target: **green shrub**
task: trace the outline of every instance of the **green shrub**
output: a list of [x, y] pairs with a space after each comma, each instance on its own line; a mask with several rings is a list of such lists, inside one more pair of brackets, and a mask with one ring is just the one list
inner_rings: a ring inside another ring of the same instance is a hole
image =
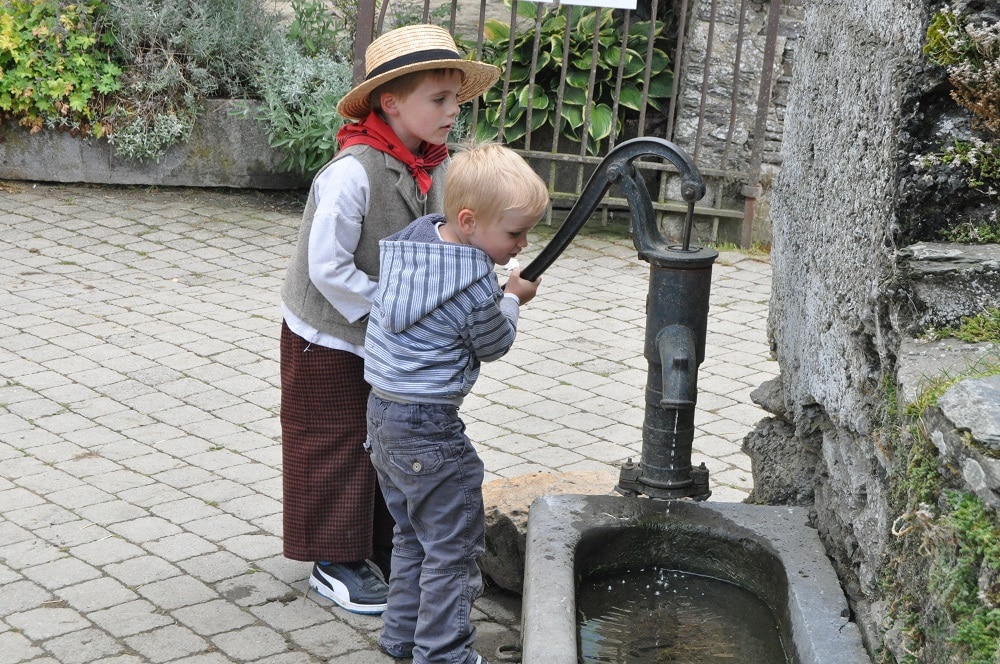
[[[282, 164], [283, 168], [309, 175], [318, 170], [337, 151], [336, 135], [344, 121], [336, 112], [337, 103], [351, 87], [353, 67], [326, 53], [319, 53], [311, 57], [303, 54], [289, 41], [284, 41], [259, 59], [255, 86], [263, 102], [253, 117], [267, 129], [270, 146], [285, 150], [286, 157]], [[249, 113], [249, 107], [244, 107], [243, 114]]]
[[103, 129], [100, 120], [104, 95], [119, 89], [120, 66], [110, 58], [107, 47], [109, 34], [106, 29], [106, 5], [99, 0], [72, 2], [65, 0], [7, 0], [0, 4], [0, 119], [12, 118], [34, 133], [46, 126], [68, 129], [77, 133], [102, 135]]
[[[294, 15], [288, 27], [286, 36], [298, 45], [300, 51], [307, 56], [327, 54], [344, 63], [352, 63], [354, 56], [353, 49], [355, 36], [357, 32], [357, 20], [358, 4], [352, 0], [292, 0], [290, 6]], [[410, 2], [395, 2], [392, 7], [408, 6]]]
[[[945, 68], [952, 86], [951, 96], [959, 104], [972, 112], [975, 126], [995, 135], [1000, 135], [1000, 23], [976, 25], [949, 8], [936, 13], [932, 18], [927, 31], [924, 53], [931, 63]], [[962, 169], [968, 173], [968, 183], [973, 188], [994, 196], [1000, 183], [1000, 143], [996, 140], [977, 140], [959, 141], [942, 152], [921, 158], [916, 165], [924, 168], [938, 164], [946, 164]], [[995, 241], [1000, 231], [994, 214], [993, 223], [979, 228], [968, 229], [972, 237], [968, 238], [960, 231], [953, 241]], [[990, 239], [982, 240], [975, 236], [985, 236]]]
[[[513, 34], [505, 23], [489, 19], [484, 28], [484, 59], [505, 69], [511, 39], [515, 45], [510, 70], [510, 88], [504, 101], [501, 84], [486, 92], [477, 127], [478, 139], [497, 138], [501, 104], [505, 105], [503, 135], [507, 142], [516, 142], [526, 136], [528, 104], [531, 108], [532, 133], [545, 126], [559, 129], [562, 135], [575, 142], [585, 142], [590, 154], [598, 154], [602, 141], [610, 136], [613, 126], [619, 136], [626, 119], [638, 117], [641, 105], [650, 22], [643, 20], [630, 25], [623, 57], [621, 45], [623, 26], [610, 10], [580, 9], [568, 5], [546, 10], [541, 20], [540, 43], [533, 87], [529, 86], [535, 31], [534, 24]], [[663, 110], [668, 102], [673, 82], [667, 53], [669, 42], [663, 22], [656, 20], [647, 104], [654, 109]], [[599, 41], [593, 97], [588, 111], [587, 100], [595, 31]], [[556, 116], [557, 93], [564, 64], [566, 68], [566, 81], [560, 118]], [[615, 81], [621, 59], [624, 63], [621, 90], [615, 99]], [[566, 34], [570, 38], [567, 62], [563, 63]], [[615, 101], [619, 104], [618, 117], [611, 116]], [[536, 5], [524, 3], [533, 14]], [[590, 125], [583, 129], [588, 112]]]
[[[281, 168], [310, 176], [326, 163], [337, 151], [336, 134], [345, 121], [336, 112], [337, 103], [352, 87], [353, 36], [356, 32], [357, 4], [344, 0], [335, 0], [331, 5], [321, 0], [293, 0], [291, 4], [294, 15], [284, 39], [275, 43], [256, 60], [253, 87], [262, 103], [252, 115], [268, 132], [270, 145], [287, 152]], [[417, 11], [417, 2], [394, 2], [387, 20], [393, 27], [421, 22], [422, 14]], [[458, 120], [451, 139], [460, 138], [463, 123]], [[251, 112], [248, 104], [239, 111], [245, 116]], [[430, 14], [439, 18], [440, 8]]]
[[[118, 156], [135, 161], [158, 160], [170, 146], [186, 140], [203, 110], [203, 100], [212, 97], [243, 97], [263, 101], [254, 114], [268, 132], [271, 145], [288, 151], [283, 167], [310, 175], [336, 152], [335, 136], [343, 121], [336, 113], [336, 105], [351, 86], [353, 50], [357, 5], [346, 0], [292, 0], [294, 16], [287, 28], [269, 8], [269, 0], [64, 0], [3, 0], [0, 4], [0, 120], [14, 119], [34, 132], [47, 128], [106, 138]], [[424, 18], [415, 0], [394, 1], [387, 16], [387, 27], [418, 22]], [[430, 15], [439, 20], [441, 7]]]
[[932, 63], [945, 67], [953, 86], [952, 97], [961, 105], [973, 112], [980, 125], [996, 134], [1000, 134], [1000, 23], [976, 25], [948, 8], [935, 14], [929, 25], [924, 53]]
[[202, 112], [201, 101], [209, 97], [239, 97], [251, 92], [257, 58], [279, 39], [277, 15], [266, 11], [263, 0], [203, 0], [197, 3], [184, 0], [110, 0], [108, 17], [115, 39], [116, 54], [123, 67], [122, 88], [114, 97], [107, 121], [110, 125], [109, 140], [119, 155], [134, 160], [159, 159], [169, 146], [187, 139], [196, 119]]

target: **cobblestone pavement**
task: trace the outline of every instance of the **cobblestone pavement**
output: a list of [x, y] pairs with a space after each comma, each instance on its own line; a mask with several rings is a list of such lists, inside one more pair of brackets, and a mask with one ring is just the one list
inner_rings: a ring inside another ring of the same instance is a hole
[[[0, 183], [0, 664], [19, 662], [325, 662], [357, 664], [392, 662], [373, 646], [380, 618], [350, 615], [305, 593], [309, 565], [282, 558], [278, 380], [279, 289], [301, 215], [302, 200], [274, 194]], [[538, 297], [523, 309], [518, 341], [505, 359], [488, 365], [462, 411], [492, 479], [544, 470], [611, 469], [639, 451], [646, 363], [641, 354], [648, 266], [639, 262], [628, 238], [608, 230], [581, 234], [545, 275]], [[740, 441], [764, 413], [749, 400], [749, 392], [778, 370], [769, 358], [765, 331], [770, 282], [769, 264], [727, 251], [714, 268], [707, 357], [701, 368], [695, 462], [707, 462], [716, 500], [740, 501], [752, 487], [749, 460], [740, 452]], [[518, 640], [520, 599], [493, 589], [475, 603], [483, 653]], [[537, 237], [528, 258], [545, 244]]]

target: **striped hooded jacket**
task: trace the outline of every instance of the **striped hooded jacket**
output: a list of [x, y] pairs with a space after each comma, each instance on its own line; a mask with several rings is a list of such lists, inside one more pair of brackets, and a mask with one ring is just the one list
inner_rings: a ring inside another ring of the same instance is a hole
[[473, 246], [449, 243], [440, 239], [435, 226], [444, 221], [443, 215], [433, 214], [419, 218], [401, 231], [380, 242], [380, 280], [368, 323], [365, 345], [365, 378], [377, 394], [389, 400], [404, 403], [442, 403], [459, 405], [472, 388], [479, 374], [481, 362], [499, 359], [509, 350], [515, 338], [519, 304], [515, 298], [504, 297], [493, 270], [494, 263], [485, 252]]

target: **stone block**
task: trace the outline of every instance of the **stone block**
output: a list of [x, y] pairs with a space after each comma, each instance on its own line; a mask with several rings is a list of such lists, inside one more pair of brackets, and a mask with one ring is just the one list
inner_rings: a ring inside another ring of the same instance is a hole
[[572, 471], [561, 473], [550, 473], [542, 472], [495, 480], [483, 485], [483, 496], [486, 512], [486, 551], [479, 561], [481, 570], [499, 586], [511, 592], [520, 593], [523, 587], [524, 563], [528, 514], [531, 503], [540, 496], [569, 494], [612, 495], [618, 479], [617, 473], [608, 471]]
[[938, 400], [938, 405], [927, 409], [922, 419], [926, 430], [940, 454], [939, 466], [954, 473], [953, 481], [958, 482], [963, 488], [973, 492], [986, 504], [996, 510], [1000, 508], [1000, 375], [960, 381], [946, 391]]
[[984, 308], [1000, 308], [1000, 245], [994, 244], [973, 245], [969, 244], [924, 242], [907, 247], [900, 252], [901, 262], [911, 280], [910, 297], [914, 310], [911, 331], [958, 323], [964, 317], [981, 313]]
[[913, 339], [905, 339], [901, 342], [897, 362], [898, 400], [901, 408], [915, 402], [923, 391], [933, 386], [936, 381], [958, 378], [990, 363], [1000, 362], [1000, 347], [991, 343], [966, 343], [951, 338], [934, 341], [924, 341]]

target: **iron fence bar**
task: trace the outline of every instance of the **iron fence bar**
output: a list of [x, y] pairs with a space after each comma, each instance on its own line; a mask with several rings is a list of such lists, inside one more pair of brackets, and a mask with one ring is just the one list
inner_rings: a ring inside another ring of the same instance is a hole
[[[716, 209], [711, 207], [701, 206], [695, 206], [693, 214], [702, 217], [708, 217], [717, 215], [729, 219], [741, 219], [743, 215], [742, 210]], [[686, 214], [689, 210], [689, 205], [680, 203], [667, 201], [668, 202], [652, 202], [653, 209], [658, 212], [664, 212]], [[601, 206], [628, 209], [628, 202], [626, 198], [604, 197]], [[557, 200], [576, 201], [579, 196], [565, 192], [556, 192], [551, 196]]]
[[[678, 12], [678, 1], [674, 0], [673, 7], [678, 22], [671, 83], [671, 93], [668, 107], [667, 122], [664, 134], [667, 140], [673, 141], [675, 137], [678, 106], [679, 85], [681, 66], [684, 55], [688, 5], [688, 0], [680, 0], [680, 8]], [[670, 175], [664, 171], [658, 179], [657, 199], [654, 203], [654, 209], [657, 204], [662, 204], [667, 200]], [[644, 96], [643, 101], [643, 110], [646, 105], [646, 100]], [[704, 176], [705, 171], [699, 168]], [[644, 120], [640, 119], [640, 123], [644, 124]], [[644, 111], [640, 118], [644, 118]], [[655, 14], [651, 17], [655, 20]]]
[[506, 142], [506, 128], [505, 130], [507, 107], [507, 98], [510, 88], [511, 65], [512, 67], [517, 20], [517, 6], [518, 0], [512, 0], [511, 4], [510, 31], [508, 43], [508, 50], [505, 71], [503, 77], [503, 84], [498, 121], [498, 137], [501, 142]]
[[717, 16], [718, 0], [712, 0], [710, 5], [709, 24], [708, 32], [706, 41], [705, 60], [703, 65], [701, 95], [699, 106], [698, 117], [693, 154], [694, 159], [698, 159], [700, 151], [705, 115], [705, 107], [707, 102], [712, 59]]
[[429, 12], [430, 0], [424, 0], [424, 5], [423, 9], [422, 22], [424, 23], [428, 23], [429, 17]]
[[389, 3], [389, 0], [383, 0], [379, 13], [378, 21], [376, 26], [377, 30], [377, 34], [381, 34], [384, 29], [384, 22]]
[[[616, 73], [614, 94], [613, 96], [611, 133], [609, 137], [609, 150], [614, 148], [617, 138], [619, 102], [623, 79], [625, 61], [628, 49], [630, 19], [631, 17], [631, 10], [626, 10], [623, 15], [622, 30], [622, 41], [620, 49], [620, 55]], [[640, 126], [639, 135], [643, 133]], [[644, 107], [641, 103], [640, 108]]]
[[[730, 150], [733, 146], [733, 138], [735, 131], [739, 93], [739, 82], [742, 60], [742, 52], [744, 44], [747, 16], [748, 0], [741, 0], [738, 19], [738, 24], [731, 85], [729, 122], [721, 160], [719, 165], [722, 170], [728, 166]], [[720, 216], [713, 217], [711, 236], [712, 242], [717, 241], [718, 237]], [[724, 191], [721, 182], [715, 193], [715, 207], [721, 210]]]
[[681, 0], [680, 7], [677, 37], [677, 43], [675, 49], [674, 66], [672, 76], [672, 85], [665, 139], [673, 141], [675, 132], [675, 126], [678, 98], [678, 83], [680, 75], [681, 62], [684, 54], [686, 23], [688, 0]]
[[[553, 126], [553, 134], [551, 151], [552, 155], [558, 154], [558, 147], [563, 124], [562, 112], [566, 82], [569, 65], [569, 56], [572, 25], [575, 12], [575, 5], [568, 5], [569, 11], [564, 29], [562, 63], [560, 70], [560, 77], [557, 94], [556, 108]], [[555, 192], [556, 174], [556, 160], [551, 160], [549, 171], [549, 193]], [[547, 211], [546, 224], [552, 224], [552, 205], [550, 204]]]
[[[486, 0], [480, 0], [479, 23], [479, 28], [477, 31], [476, 60], [482, 61], [484, 49], [484, 35], [486, 8]], [[479, 112], [481, 100], [481, 95], [476, 97], [472, 100], [471, 123], [471, 135], [475, 136], [477, 131], [479, 119]], [[458, 0], [453, 0], [452, 21], [452, 30], [453, 34], [456, 29], [455, 24], [456, 19], [455, 12], [457, 6]]]
[[[591, 63], [586, 100], [590, 103], [585, 104], [580, 134], [580, 157], [585, 157], [589, 143], [589, 134], [596, 78], [597, 59], [599, 55], [600, 39], [599, 41], [600, 31], [599, 27], [602, 17], [602, 7], [595, 7], [594, 32], [591, 50]], [[581, 193], [584, 184], [583, 179], [584, 171], [582, 162], [577, 171], [577, 183], [576, 190], [577, 194]]]
[[748, 184], [744, 189], [745, 200], [743, 226], [741, 236], [741, 248], [749, 248], [752, 243], [753, 220], [757, 199], [760, 194], [760, 173], [766, 129], [766, 122], [770, 104], [773, 72], [781, 10], [781, 0], [770, 0], [767, 24], [767, 33], [762, 66], [760, 86], [757, 103], [757, 110], [749, 170]]
[[744, 42], [747, 17], [748, 0], [741, 0], [737, 37], [737, 41], [734, 59], [729, 121], [722, 159], [719, 167], [725, 169], [728, 163], [730, 149], [732, 145], [736, 122], [739, 93], [739, 80]]
[[352, 79], [355, 86], [363, 81], [365, 75], [364, 58], [365, 51], [372, 40], [374, 32], [375, 4], [374, 0], [366, 2], [360, 2], [356, 22], [356, 31], [354, 47], [354, 58]]
[[[647, 34], [647, 42], [646, 55], [644, 65], [643, 87], [641, 93], [639, 122], [640, 132], [640, 136], [644, 135], [646, 111], [649, 93], [649, 87], [651, 78], [652, 58], [656, 34], [655, 30], [658, 11], [658, 6], [659, 0], [652, 0], [649, 30]], [[626, 44], [627, 42], [627, 32], [626, 34]], [[669, 140], [669, 136], [665, 137]]]
[[541, 29], [544, 6], [542, 3], [537, 3], [536, 7], [535, 26], [533, 38], [533, 43], [531, 65], [529, 73], [528, 85], [527, 106], [525, 118], [526, 125], [525, 132], [525, 149], [531, 149], [531, 142], [534, 96], [534, 84], [536, 79], [538, 55], [540, 45]]
[[[548, 160], [575, 164], [580, 162], [586, 165], [594, 165], [600, 163], [601, 157], [582, 156], [565, 153], [554, 153], [536, 150], [526, 150], [518, 149], [517, 152], [523, 157], [531, 159]], [[699, 172], [704, 176], [728, 179], [732, 179], [745, 176], [745, 171], [725, 170], [699, 167]], [[664, 171], [673, 174], [678, 172], [668, 164], [661, 164], [654, 162], [635, 162], [648, 170]]]

